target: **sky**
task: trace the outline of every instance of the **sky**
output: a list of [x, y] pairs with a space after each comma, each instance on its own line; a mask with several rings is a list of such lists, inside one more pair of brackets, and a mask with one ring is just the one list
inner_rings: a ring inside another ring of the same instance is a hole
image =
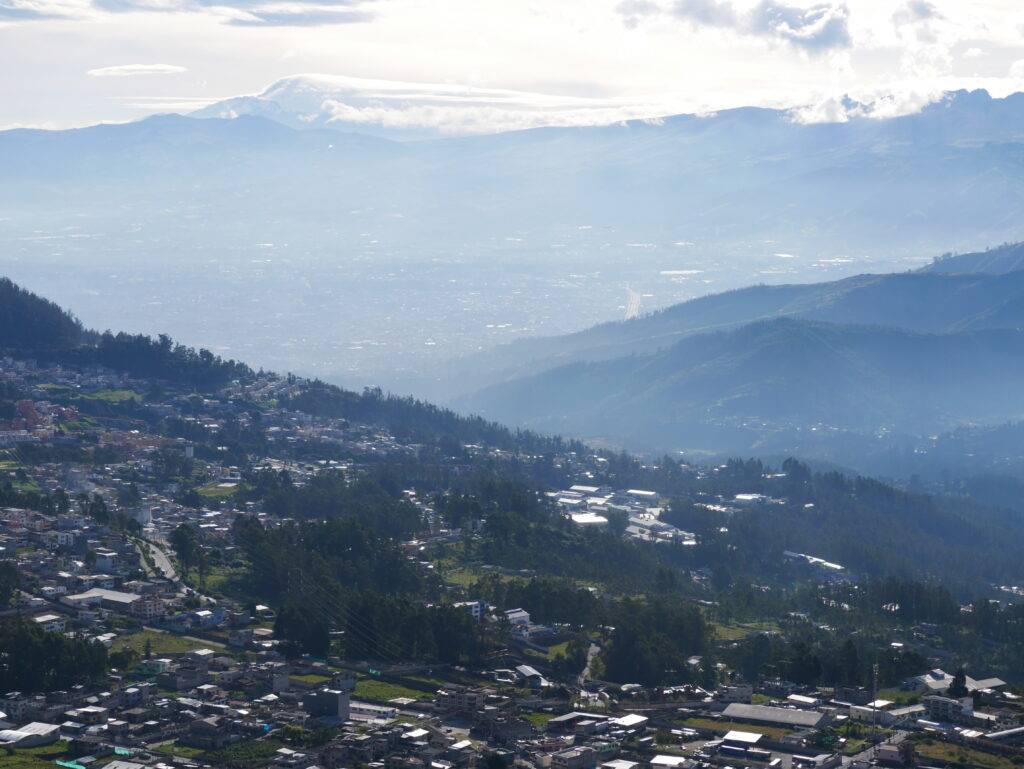
[[[571, 0], [0, 0], [0, 126], [61, 128], [137, 119], [158, 112], [187, 112], [234, 96], [263, 93], [277, 82], [277, 92], [295, 97], [298, 82], [306, 110], [315, 108], [321, 118], [431, 126], [448, 133], [475, 133], [546, 124], [604, 123], [624, 118], [708, 111], [743, 105], [797, 107], [796, 116], [811, 121], [847, 119], [853, 111], [879, 116], [915, 111], [947, 89], [984, 87], [997, 97], [1024, 88], [1024, 5], [1017, 0]], [[870, 105], [852, 109], [844, 94]]]

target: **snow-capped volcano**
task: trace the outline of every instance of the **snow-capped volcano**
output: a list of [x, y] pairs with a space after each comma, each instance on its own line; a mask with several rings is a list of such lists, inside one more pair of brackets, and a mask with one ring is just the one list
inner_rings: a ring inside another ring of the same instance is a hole
[[331, 75], [303, 74], [280, 79], [259, 94], [236, 97], [217, 102], [192, 114], [198, 117], [233, 117], [241, 115], [256, 115], [269, 118], [293, 127], [338, 128], [394, 138], [425, 138], [449, 135], [471, 135], [547, 126], [579, 126], [608, 124], [631, 119], [654, 118], [664, 113], [665, 106], [650, 102], [558, 96], [521, 91], [450, 84], [432, 84], [366, 79]]

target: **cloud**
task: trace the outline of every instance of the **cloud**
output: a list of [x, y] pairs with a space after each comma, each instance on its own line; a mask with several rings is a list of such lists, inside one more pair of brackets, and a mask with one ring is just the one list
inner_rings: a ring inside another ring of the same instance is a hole
[[945, 18], [938, 10], [935, 5], [927, 0], [908, 0], [893, 13], [893, 22], [898, 25], [911, 24], [923, 21], [940, 20]]
[[856, 96], [826, 96], [802, 106], [790, 110], [789, 115], [794, 122], [805, 124], [828, 123], [841, 123], [856, 119], [884, 120], [918, 113], [925, 107], [942, 99], [946, 95], [942, 88], [906, 87], [892, 90], [878, 90], [861, 93]]
[[676, 17], [690, 22], [697, 26], [728, 27], [738, 27], [742, 25], [740, 18], [730, 2], [715, 0], [677, 0], [673, 7], [672, 12]]
[[[619, 124], [628, 121], [658, 124], [668, 115], [699, 112], [679, 93], [632, 99], [613, 97], [570, 97], [534, 92], [460, 85], [367, 79], [333, 75], [303, 74], [281, 79], [258, 94], [227, 99], [200, 110], [196, 116], [230, 118], [250, 114], [286, 117], [296, 126], [346, 128], [375, 127], [418, 137], [438, 135], [469, 135], [555, 126], [570, 127]], [[807, 101], [804, 105], [788, 110], [788, 117], [796, 123], [841, 123], [856, 119], [884, 119], [913, 114], [943, 97], [944, 88], [921, 83], [906, 83], [862, 90], [852, 95], [822, 95]]]
[[1009, 77], [1020, 79], [1024, 78], [1024, 59], [1020, 59], [1012, 63], [1009, 69]]
[[7, 0], [0, 0], [0, 21], [4, 20], [13, 21], [55, 19], [64, 18], [65, 14], [61, 10], [33, 3], [14, 2]]
[[570, 97], [516, 90], [445, 84], [364, 79], [342, 76], [308, 74], [289, 77], [276, 82], [257, 95], [228, 99], [197, 112], [200, 117], [234, 117], [245, 114], [287, 115], [299, 125], [324, 127], [342, 125], [371, 126], [420, 135], [468, 135], [551, 126], [582, 126], [614, 124], [629, 120], [652, 120], [681, 110], [679, 102], [671, 98], [622, 99], [607, 97]]
[[623, 0], [613, 9], [623, 18], [623, 24], [629, 29], [633, 29], [637, 27], [642, 20], [648, 17], [660, 14], [663, 10], [658, 4], [649, 0]]
[[897, 8], [892, 17], [892, 22], [900, 37], [925, 45], [933, 45], [938, 44], [941, 31], [941, 23], [947, 20], [929, 0], [908, 0], [903, 5]]
[[920, 79], [936, 78], [951, 72], [954, 60], [953, 48], [967, 32], [963, 24], [949, 20], [930, 0], [905, 0], [892, 14], [891, 21], [898, 40], [902, 46], [900, 68], [905, 76]]
[[824, 51], [849, 47], [852, 43], [848, 27], [849, 11], [845, 4], [822, 4], [803, 9], [768, 0], [764, 0], [755, 7], [751, 14], [752, 28], [755, 33], [773, 36], [786, 41], [795, 46], [810, 51]]
[[748, 10], [741, 12], [728, 0], [677, 0], [671, 11], [672, 15], [697, 27], [710, 27], [728, 29], [742, 35], [758, 37], [784, 42], [804, 51], [815, 53], [848, 48], [852, 43], [849, 31], [849, 10], [845, 3], [835, 2], [816, 4], [806, 8], [787, 4], [776, 0], [762, 0]]
[[245, 16], [233, 18], [227, 23], [235, 26], [266, 27], [276, 26], [282, 27], [319, 26], [370, 22], [374, 18], [373, 14], [367, 11], [343, 8], [338, 9], [316, 8], [311, 9], [303, 6], [278, 7], [274, 10], [250, 9]]
[[972, 47], [964, 51], [963, 58], [968, 59], [974, 59], [982, 57], [986, 55], [986, 53], [983, 49], [976, 47]]
[[186, 72], [187, 68], [181, 66], [165, 64], [128, 64], [124, 65], [110, 66], [88, 70], [87, 74], [94, 77], [127, 77], [176, 74]]
[[190, 12], [215, 11], [220, 12], [221, 19], [230, 25], [252, 27], [290, 27], [361, 23], [373, 20], [376, 14], [371, 10], [376, 0], [304, 0], [297, 2], [274, 0], [91, 0], [94, 8], [111, 13], [152, 12]]
[[185, 113], [203, 109], [218, 100], [207, 96], [191, 96], [134, 95], [109, 97], [113, 101], [131, 109], [154, 113], [168, 113], [172, 112]]

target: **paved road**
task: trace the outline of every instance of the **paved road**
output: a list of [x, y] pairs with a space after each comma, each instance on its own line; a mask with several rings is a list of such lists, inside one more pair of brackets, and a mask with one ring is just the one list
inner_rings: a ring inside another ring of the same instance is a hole
[[588, 650], [585, 667], [578, 677], [577, 682], [578, 686], [582, 688], [590, 676], [590, 669], [592, 661], [600, 652], [600, 647], [592, 643]]
[[163, 550], [149, 542], [144, 540], [140, 540], [141, 545], [148, 548], [150, 553], [157, 568], [165, 578], [175, 582], [179, 579], [175, 567]]

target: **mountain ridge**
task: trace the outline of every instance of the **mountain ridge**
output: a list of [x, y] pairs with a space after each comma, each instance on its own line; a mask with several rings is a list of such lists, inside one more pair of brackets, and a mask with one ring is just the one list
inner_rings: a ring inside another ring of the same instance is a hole
[[595, 439], [642, 450], [684, 450], [698, 447], [737, 451], [759, 446], [765, 436], [819, 429], [858, 433], [910, 433], [939, 430], [967, 422], [999, 422], [1019, 419], [1023, 412], [1016, 394], [1024, 384], [1024, 332], [1012, 328], [930, 334], [878, 326], [839, 325], [793, 318], [749, 323], [733, 330], [694, 335], [660, 351], [597, 362], [577, 362], [485, 389], [459, 403], [462, 407], [503, 422]]
[[636, 353], [650, 353], [669, 346], [682, 337], [734, 328], [749, 323], [780, 317], [798, 317], [826, 322], [892, 326], [920, 332], [938, 332], [990, 328], [1015, 328], [1024, 326], [1024, 271], [1004, 274], [968, 274], [924, 271], [880, 275], [866, 274], [823, 283], [759, 285], [703, 296], [633, 319], [602, 324], [569, 335], [520, 340], [453, 363], [451, 381], [461, 383], [463, 391], [578, 361], [599, 361]]

